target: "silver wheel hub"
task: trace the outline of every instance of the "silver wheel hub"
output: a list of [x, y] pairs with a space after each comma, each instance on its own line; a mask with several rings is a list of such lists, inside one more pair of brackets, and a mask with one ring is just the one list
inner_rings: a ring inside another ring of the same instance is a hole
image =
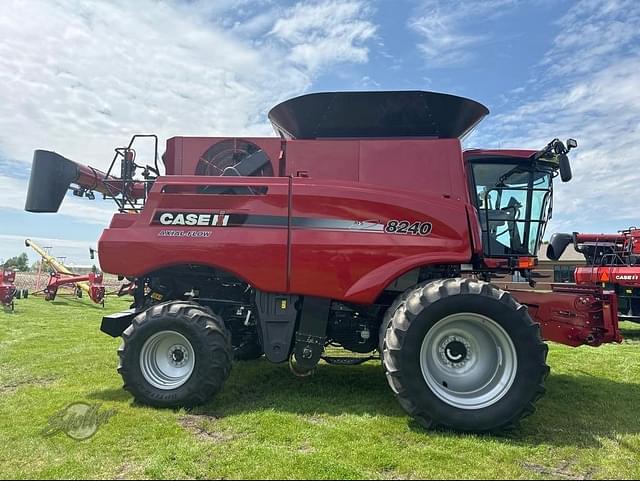
[[192, 375], [195, 365], [195, 355], [192, 345], [186, 337], [176, 331], [162, 331], [151, 336], [144, 344], [140, 353], [140, 366], [142, 374], [146, 381], [153, 386], [162, 390], [171, 390], [176, 389], [185, 384]]
[[170, 347], [168, 354], [169, 362], [173, 367], [180, 368], [188, 364], [189, 358], [189, 354], [187, 349], [182, 345], [178, 344]]
[[431, 327], [425, 336], [420, 351], [420, 365], [424, 380], [432, 392], [442, 401], [457, 408], [468, 410], [480, 409], [493, 405], [505, 396], [513, 384], [517, 371], [517, 354], [512, 340], [500, 325], [488, 317], [474, 313], [458, 313], [443, 318]]
[[474, 355], [471, 344], [463, 337], [452, 335], [443, 339], [438, 348], [438, 352], [442, 363], [453, 369], [462, 369], [473, 361], [473, 355]]

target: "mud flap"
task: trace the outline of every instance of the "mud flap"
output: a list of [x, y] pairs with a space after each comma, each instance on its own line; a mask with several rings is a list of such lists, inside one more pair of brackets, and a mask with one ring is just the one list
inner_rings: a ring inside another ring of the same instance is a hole
[[294, 348], [294, 354], [298, 371], [308, 371], [314, 369], [318, 362], [319, 362], [324, 351], [331, 300], [327, 299], [311, 297], [305, 297], [303, 301], [302, 313], [300, 323], [296, 337], [296, 342]]
[[269, 361], [276, 363], [284, 362], [288, 360], [291, 349], [297, 318], [298, 311], [295, 306], [300, 297], [283, 294], [274, 294], [257, 291], [255, 297], [255, 303], [259, 314], [261, 339], [265, 355]]

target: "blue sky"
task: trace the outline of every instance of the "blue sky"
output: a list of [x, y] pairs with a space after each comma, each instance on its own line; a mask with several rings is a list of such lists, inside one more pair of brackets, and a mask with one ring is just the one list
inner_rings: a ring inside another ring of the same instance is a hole
[[577, 137], [580, 146], [573, 156], [574, 182], [555, 186], [555, 214], [548, 231], [613, 231], [638, 223], [636, 190], [640, 182], [635, 153], [640, 137], [640, 2], [634, 0], [529, 1], [505, 0], [470, 1], [458, 0], [312, 0], [305, 1], [245, 0], [189, 1], [117, 0], [105, 2], [71, 0], [25, 1], [5, 1], [0, 23], [0, 259], [20, 253], [25, 237], [36, 238], [76, 264], [89, 264], [88, 247], [94, 245], [114, 209], [109, 202], [67, 198], [59, 215], [27, 214], [23, 209], [32, 151], [37, 148], [53, 149], [72, 159], [105, 168], [115, 147], [126, 143], [133, 132], [156, 132], [163, 139], [176, 135], [273, 135], [265, 117], [269, 108], [281, 100], [310, 91], [418, 89], [441, 91], [471, 97], [489, 106], [491, 113], [466, 142], [469, 147], [540, 147], [554, 137]]

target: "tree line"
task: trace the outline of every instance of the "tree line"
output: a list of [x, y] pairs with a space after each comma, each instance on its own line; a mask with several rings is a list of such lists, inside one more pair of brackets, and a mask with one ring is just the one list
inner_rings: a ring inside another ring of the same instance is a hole
[[17, 256], [12, 257], [7, 260], [3, 265], [4, 268], [11, 268], [21, 272], [25, 272], [30, 270], [29, 262], [27, 254], [23, 252]]

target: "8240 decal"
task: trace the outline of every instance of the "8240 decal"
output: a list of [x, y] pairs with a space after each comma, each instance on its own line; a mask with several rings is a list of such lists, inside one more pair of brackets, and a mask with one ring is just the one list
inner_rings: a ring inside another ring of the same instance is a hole
[[424, 236], [428, 236], [432, 231], [432, 224], [429, 222], [411, 222], [404, 220], [389, 220], [385, 226], [384, 232], [398, 234], [404, 234]]

